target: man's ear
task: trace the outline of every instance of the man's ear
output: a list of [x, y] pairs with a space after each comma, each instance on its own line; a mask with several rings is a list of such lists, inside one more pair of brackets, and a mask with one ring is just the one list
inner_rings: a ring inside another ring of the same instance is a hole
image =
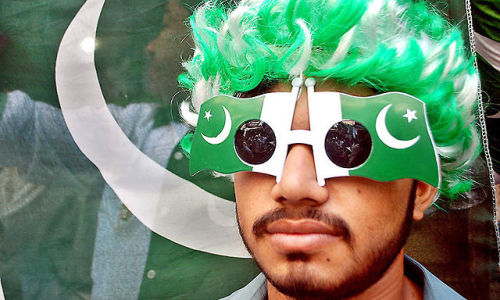
[[433, 203], [433, 200], [437, 192], [437, 188], [434, 187], [424, 182], [417, 181], [417, 185], [415, 191], [416, 195], [415, 196], [415, 200], [413, 214], [413, 219], [416, 221], [420, 220], [423, 218], [425, 210]]

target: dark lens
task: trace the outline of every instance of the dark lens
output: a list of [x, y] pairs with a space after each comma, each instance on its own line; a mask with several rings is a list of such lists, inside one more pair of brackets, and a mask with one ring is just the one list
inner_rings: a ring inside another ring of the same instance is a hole
[[254, 165], [261, 164], [269, 160], [272, 156], [276, 147], [276, 137], [271, 127], [266, 123], [260, 120], [249, 120], [240, 126], [235, 135], [235, 149], [239, 157], [245, 162]]
[[325, 146], [326, 154], [333, 163], [344, 168], [353, 168], [358, 166], [365, 162], [371, 152], [372, 144], [370, 135], [367, 129], [359, 123], [351, 120], [344, 120], [333, 125], [328, 132], [325, 139]]

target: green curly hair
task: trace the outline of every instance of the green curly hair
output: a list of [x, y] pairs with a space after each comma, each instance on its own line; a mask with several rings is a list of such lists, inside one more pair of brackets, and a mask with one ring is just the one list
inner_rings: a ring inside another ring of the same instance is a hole
[[442, 185], [440, 192], [450, 198], [470, 189], [471, 183], [464, 174], [481, 149], [475, 123], [478, 76], [459, 29], [449, 24], [435, 9], [425, 2], [406, 0], [244, 0], [236, 4], [223, 5], [220, 1], [210, 1], [196, 9], [190, 20], [195, 47], [193, 58], [183, 64], [187, 72], [179, 76], [180, 85], [191, 91], [191, 105], [185, 104], [180, 109], [188, 123], [195, 126], [201, 103], [218, 94], [232, 95], [254, 89], [262, 82], [273, 82], [287, 80], [300, 74], [322, 80], [333, 80], [346, 86], [363, 85], [380, 92], [397, 91], [412, 95], [425, 102], [431, 129], [441, 159]]

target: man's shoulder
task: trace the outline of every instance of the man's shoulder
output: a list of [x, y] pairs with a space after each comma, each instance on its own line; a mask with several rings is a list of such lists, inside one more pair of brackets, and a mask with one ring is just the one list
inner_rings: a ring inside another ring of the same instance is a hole
[[415, 260], [408, 256], [405, 256], [405, 275], [423, 289], [423, 300], [446, 299], [465, 299], [451, 288], [444, 283], [435, 276], [419, 263]]

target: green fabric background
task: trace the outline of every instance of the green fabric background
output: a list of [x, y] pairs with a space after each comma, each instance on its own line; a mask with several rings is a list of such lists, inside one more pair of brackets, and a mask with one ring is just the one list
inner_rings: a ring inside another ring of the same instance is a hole
[[[97, 214], [104, 183], [98, 171], [89, 162], [89, 173], [79, 176], [77, 187], [62, 180], [46, 187], [35, 200], [17, 213], [1, 220], [0, 227], [1, 250], [0, 255], [0, 272], [6, 299], [75, 299], [88, 298], [92, 289], [91, 270], [95, 235], [97, 227]], [[153, 0], [135, 1], [107, 0], [104, 6], [97, 33], [96, 65], [102, 90], [108, 102], [124, 106], [136, 102], [155, 102], [160, 106], [155, 117], [155, 126], [159, 127], [179, 118], [176, 103], [186, 97], [182, 93], [172, 100], [178, 91], [176, 77], [181, 70], [180, 57], [187, 57], [190, 44], [184, 21], [197, 1], [173, 1], [170, 7], [167, 0]], [[24, 1], [4, 0], [0, 6], [0, 33], [7, 40], [0, 54], [0, 91], [22, 90], [33, 98], [58, 107], [54, 78], [54, 67], [58, 46], [64, 32], [84, 1], [64, 0]], [[185, 248], [154, 234], [151, 239], [140, 299], [158, 298], [193, 299], [204, 297], [210, 299], [225, 296], [246, 283], [258, 273], [252, 260], [228, 258], [204, 253]], [[220, 184], [207, 173], [198, 175], [195, 179], [207, 190], [217, 191], [220, 196], [234, 201], [233, 189], [222, 189], [228, 182]], [[187, 179], [187, 159], [175, 161], [168, 168]], [[154, 279], [147, 279], [147, 270], [156, 269], [157, 275]], [[0, 93], [0, 99], [6, 99], [5, 93]], [[153, 48], [150, 44], [156, 40], [158, 44]], [[0, 115], [4, 102], [0, 100]], [[179, 46], [184, 39], [184, 46]]]
[[[35, 200], [13, 215], [0, 219], [0, 275], [6, 299], [88, 299], [92, 288], [91, 269], [96, 228], [96, 218], [104, 183], [97, 169], [89, 164], [70, 178], [63, 178], [50, 184], [35, 181], [30, 183], [44, 188]], [[160, 126], [178, 119], [177, 104], [187, 96], [177, 88], [176, 76], [181, 71], [180, 60], [189, 56], [192, 45], [183, 21], [198, 1], [134, 0], [106, 0], [97, 33], [96, 66], [104, 95], [109, 102], [125, 105], [135, 102], [154, 102], [160, 104], [154, 124]], [[496, 248], [491, 218], [491, 201], [487, 192], [478, 196], [486, 201], [470, 210], [436, 212], [417, 225], [407, 247], [408, 252], [469, 299], [496, 299], [500, 294]], [[0, 108], [6, 92], [18, 89], [24, 91], [32, 98], [57, 106], [58, 102], [54, 80], [54, 66], [59, 43], [67, 27], [85, 0], [2, 0], [0, 6], [0, 34], [6, 39], [0, 54], [0, 102]], [[250, 260], [230, 259], [192, 251], [153, 234], [150, 244], [140, 295], [141, 299], [161, 298], [182, 299], [213, 299], [227, 294], [242, 285], [258, 272]], [[474, 0], [475, 17], [477, 31], [498, 41], [498, 2]], [[432, 1], [466, 31], [463, 1]], [[488, 81], [499, 78], [498, 73], [486, 70], [480, 60], [483, 86], [490, 96], [494, 95], [492, 103], [498, 103], [498, 84]], [[26, 179], [20, 170], [7, 166], [0, 166], [0, 181], [7, 187], [15, 187], [15, 183]], [[186, 160], [178, 163], [170, 162], [169, 169], [187, 179]], [[220, 182], [212, 183], [209, 175], [200, 175], [203, 189], [220, 191]], [[222, 197], [234, 200], [232, 189], [224, 189]], [[151, 280], [147, 277], [148, 270], [155, 270], [157, 275]]]

